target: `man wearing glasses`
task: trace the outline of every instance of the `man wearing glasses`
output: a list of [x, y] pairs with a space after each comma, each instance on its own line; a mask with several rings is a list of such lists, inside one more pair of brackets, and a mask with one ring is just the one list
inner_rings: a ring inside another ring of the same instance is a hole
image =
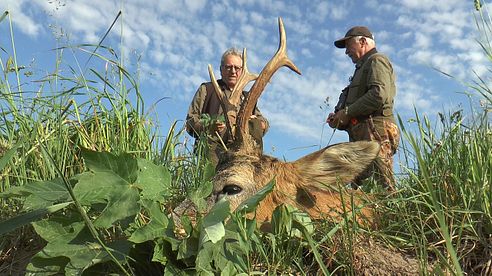
[[[213, 164], [217, 165], [219, 155], [224, 149], [222, 142], [227, 146], [232, 142], [230, 137], [227, 134], [226, 127], [223, 117], [225, 115], [220, 105], [219, 99], [215, 94], [211, 81], [200, 85], [190, 105], [186, 120], [186, 129], [188, 133], [196, 139], [207, 137], [209, 149], [208, 155]], [[230, 97], [232, 91], [242, 73], [242, 54], [236, 48], [230, 48], [223, 53], [221, 60], [220, 72], [222, 78], [218, 80], [219, 85], [226, 97]], [[269, 126], [268, 121], [262, 115], [256, 106], [253, 114], [250, 118], [249, 123], [249, 127], [250, 133], [261, 149], [262, 147], [262, 138], [267, 131]]]

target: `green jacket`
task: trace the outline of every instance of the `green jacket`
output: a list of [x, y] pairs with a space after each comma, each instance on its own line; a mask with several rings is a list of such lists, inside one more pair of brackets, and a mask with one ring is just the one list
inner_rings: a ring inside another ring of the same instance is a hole
[[375, 121], [390, 121], [395, 123], [393, 112], [394, 98], [396, 94], [395, 75], [390, 61], [385, 55], [381, 54], [374, 48], [363, 56], [357, 64], [349, 86], [344, 89], [337, 105], [338, 109], [349, 108], [347, 113], [350, 118], [355, 118], [362, 121], [372, 116]]
[[[218, 116], [224, 114], [218, 98], [213, 91], [213, 86], [211, 82], [202, 83], [198, 89], [190, 105], [186, 120], [186, 131], [192, 136], [196, 138], [205, 130], [201, 120], [201, 114], [208, 114], [212, 116]], [[258, 108], [256, 106], [253, 114], [257, 116], [257, 120], [264, 121], [267, 127], [261, 135], [262, 137], [267, 132], [269, 124], [267, 120], [262, 115]], [[225, 84], [222, 80], [218, 80], [219, 85], [225, 93], [226, 97], [230, 97], [232, 91], [226, 88]]]

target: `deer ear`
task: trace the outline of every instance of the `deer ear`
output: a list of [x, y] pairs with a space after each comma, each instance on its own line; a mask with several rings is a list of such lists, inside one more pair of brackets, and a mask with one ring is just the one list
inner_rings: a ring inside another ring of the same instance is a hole
[[343, 184], [351, 181], [368, 167], [372, 163], [379, 153], [380, 147], [379, 143], [370, 141], [355, 142], [336, 144], [323, 149], [303, 157], [293, 162], [302, 177], [313, 184], [319, 183], [329, 185], [339, 182]]

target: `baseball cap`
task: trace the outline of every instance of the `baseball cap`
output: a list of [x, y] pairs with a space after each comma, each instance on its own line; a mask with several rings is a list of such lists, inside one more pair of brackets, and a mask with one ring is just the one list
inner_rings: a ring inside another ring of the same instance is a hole
[[334, 44], [337, 48], [345, 48], [345, 44], [346, 40], [352, 37], [358, 36], [362, 36], [370, 38], [374, 40], [374, 36], [373, 35], [367, 27], [363, 26], [355, 26], [348, 30], [344, 37], [340, 39], [335, 41]]

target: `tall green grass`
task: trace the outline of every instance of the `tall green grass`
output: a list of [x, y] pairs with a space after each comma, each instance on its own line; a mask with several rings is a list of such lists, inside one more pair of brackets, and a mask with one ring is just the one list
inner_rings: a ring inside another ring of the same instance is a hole
[[408, 159], [414, 160], [414, 165], [407, 164], [408, 177], [402, 179], [403, 188], [398, 201], [392, 203], [387, 211], [399, 220], [387, 220], [394, 224], [389, 227], [401, 237], [405, 237], [407, 243], [417, 247], [425, 258], [430, 251], [440, 264], [445, 264], [445, 269], [460, 274], [465, 270], [476, 269], [480, 272], [481, 267], [486, 268], [488, 259], [480, 257], [485, 252], [490, 252], [492, 229], [492, 215], [490, 211], [492, 196], [492, 164], [491, 160], [492, 144], [492, 133], [487, 108], [481, 111], [465, 120], [461, 111], [447, 116], [441, 115], [441, 127], [439, 133], [436, 133], [429, 120], [416, 114], [417, 133], [413, 133], [401, 122], [403, 132], [410, 148], [406, 153]]
[[[2, 73], [0, 80], [0, 193], [12, 187], [20, 187], [32, 182], [60, 178], [67, 179], [86, 170], [81, 155], [81, 148], [119, 153], [130, 153], [135, 156], [169, 162], [172, 156], [161, 158], [159, 130], [155, 120], [146, 113], [138, 82], [122, 65], [123, 57], [116, 57], [114, 49], [92, 45], [83, 45], [57, 48], [52, 51], [56, 59], [54, 70], [41, 76], [34, 75], [35, 68], [18, 64], [12, 22], [9, 12], [5, 12], [0, 23], [9, 25], [11, 43], [7, 46], [2, 45], [2, 54], [0, 58]], [[38, 250], [43, 243], [33, 233], [32, 227], [24, 227], [11, 234], [0, 236], [0, 245], [2, 273], [16, 273], [15, 270], [5, 271], [6, 266], [16, 267], [18, 259], [29, 258], [32, 250]], [[0, 202], [0, 216], [2, 220], [15, 216], [22, 208], [23, 200], [1, 197]], [[92, 61], [87, 69], [82, 65], [80, 58]], [[74, 59], [74, 64], [65, 64], [66, 60]]]
[[[491, 120], [492, 92], [487, 81], [477, 75], [471, 83], [467, 84], [470, 101], [470, 109], [466, 112], [461, 109], [454, 112], [436, 114], [437, 122], [431, 122], [427, 116], [420, 115], [416, 109], [414, 120], [407, 123], [400, 120], [404, 140], [403, 149], [407, 176], [400, 180], [402, 189], [396, 200], [392, 200], [387, 206], [387, 231], [394, 234], [394, 240], [415, 248], [423, 260], [436, 263], [438, 269], [460, 275], [464, 273], [487, 275], [492, 272], [492, 212], [492, 125]], [[479, 42], [488, 58], [492, 60], [490, 41], [492, 30], [491, 25], [492, 21], [480, 10], [480, 17], [476, 21], [481, 38]]]
[[[98, 54], [94, 54], [102, 66], [98, 72], [96, 68], [87, 69], [63, 64], [64, 54], [73, 53], [72, 57], [80, 65], [79, 58], [74, 52], [79, 51], [91, 52], [97, 46], [77, 46], [57, 49], [57, 67], [51, 72], [27, 85], [14, 85], [8, 80], [25, 78], [16, 62], [12, 65], [14, 70], [2, 67], [4, 74], [0, 84], [2, 98], [0, 118], [2, 146], [4, 152], [17, 146], [17, 153], [12, 156], [2, 173], [2, 190], [12, 185], [20, 185], [27, 181], [47, 179], [58, 177], [53, 167], [61, 168], [65, 175], [70, 176], [82, 171], [82, 165], [79, 154], [80, 147], [101, 151], [109, 151], [118, 153], [129, 152], [142, 157], [150, 158], [159, 155], [157, 147], [159, 141], [157, 125], [145, 112], [141, 93], [135, 79], [124, 69], [112, 50], [108, 48], [102, 48], [109, 57]], [[46, 156], [41, 150], [41, 145], [45, 146], [47, 150], [54, 158], [54, 165], [46, 161]], [[14, 50], [7, 60], [16, 60]], [[5, 58], [0, 58], [1, 63], [5, 64]]]

